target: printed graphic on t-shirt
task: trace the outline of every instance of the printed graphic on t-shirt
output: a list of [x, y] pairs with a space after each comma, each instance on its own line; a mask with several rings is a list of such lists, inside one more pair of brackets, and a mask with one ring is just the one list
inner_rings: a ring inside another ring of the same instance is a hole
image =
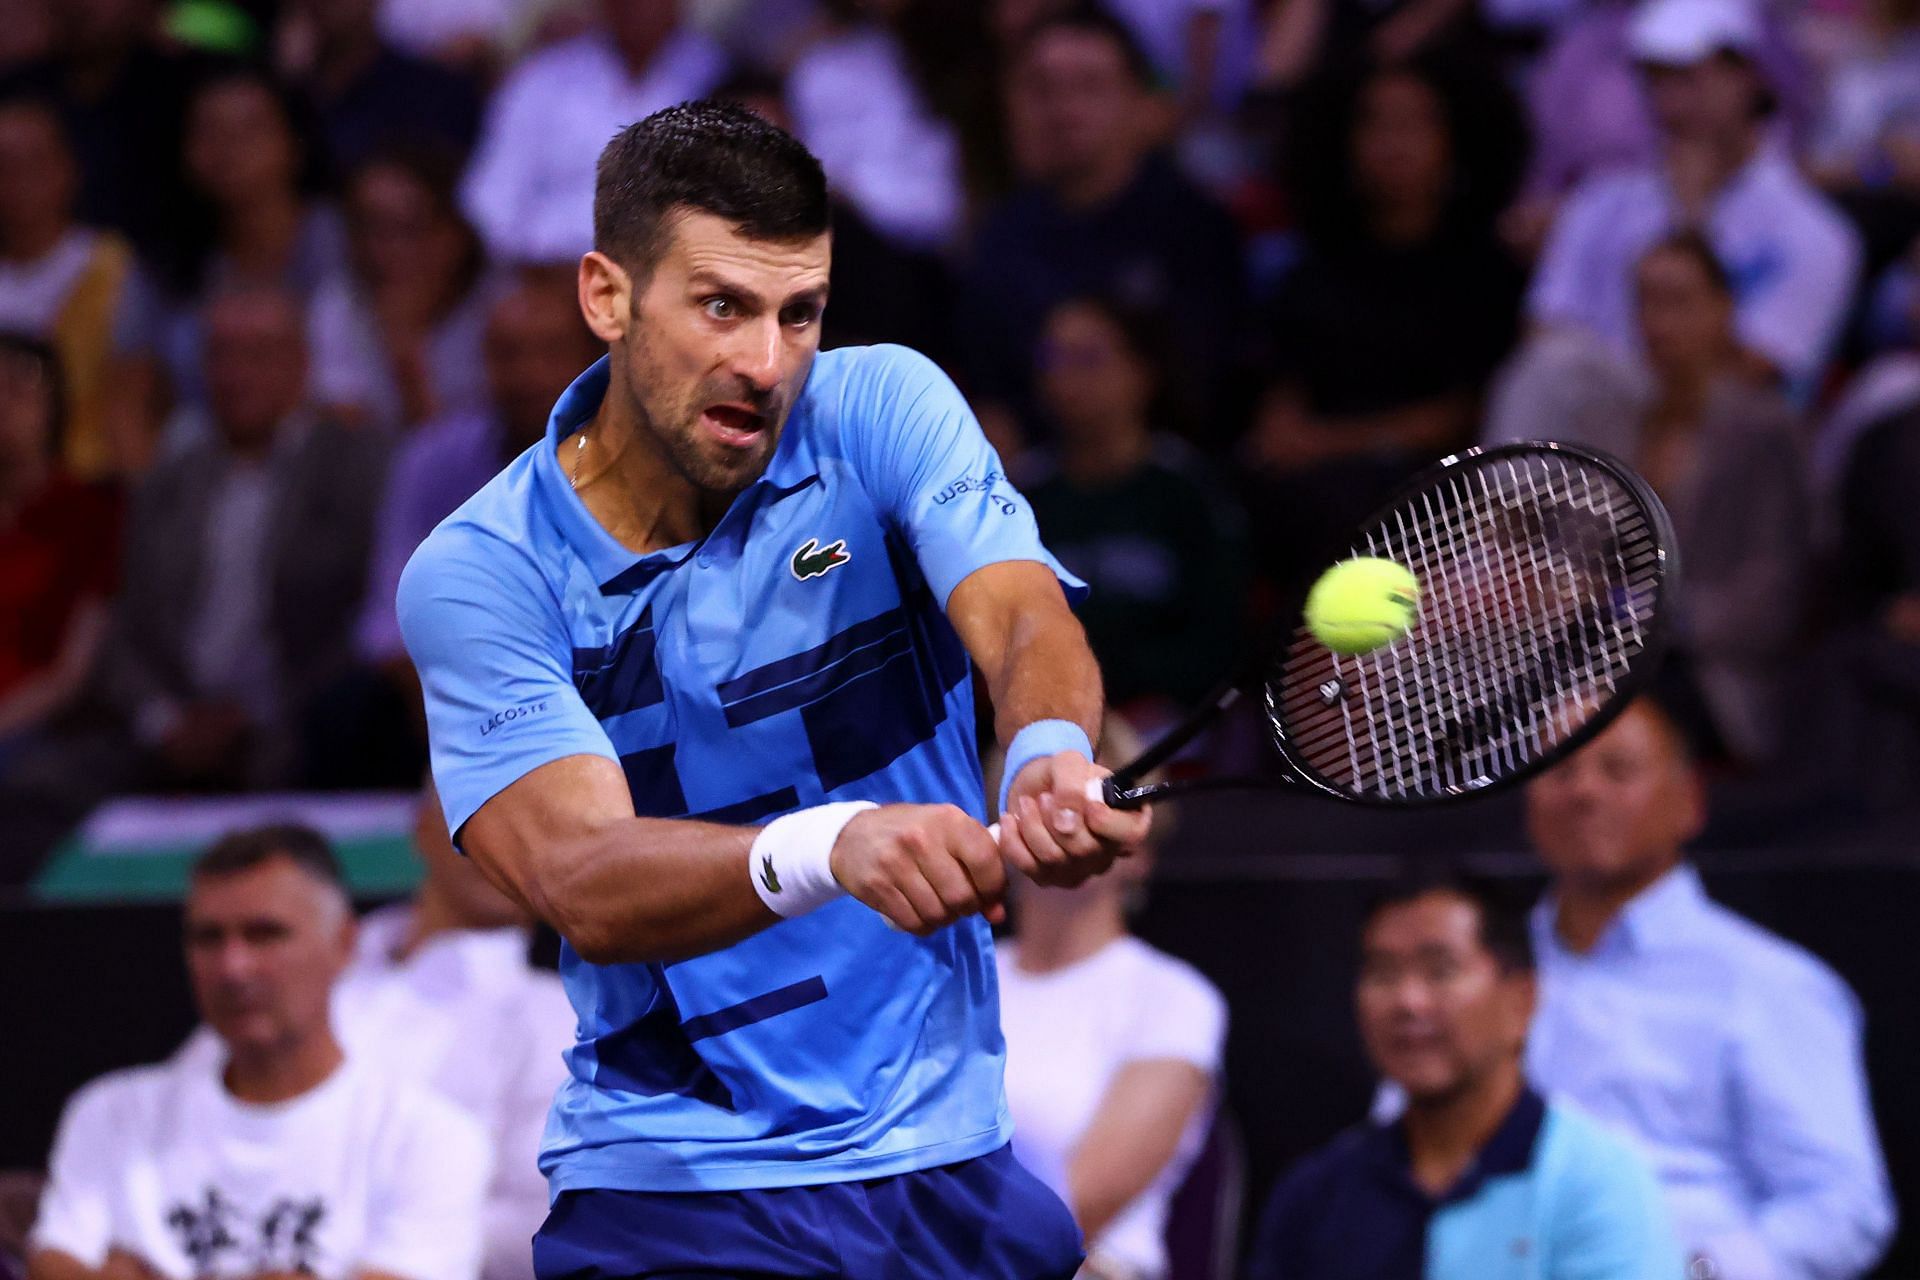
[[266, 1272], [313, 1274], [321, 1248], [316, 1236], [328, 1213], [322, 1198], [300, 1200], [281, 1196], [255, 1219], [209, 1185], [196, 1202], [179, 1202], [168, 1211], [165, 1219], [198, 1273], [252, 1274]]

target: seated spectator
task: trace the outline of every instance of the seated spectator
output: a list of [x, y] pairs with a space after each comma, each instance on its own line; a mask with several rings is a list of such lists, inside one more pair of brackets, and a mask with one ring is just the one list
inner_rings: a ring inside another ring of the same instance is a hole
[[482, 245], [457, 204], [458, 163], [445, 153], [401, 151], [378, 157], [356, 170], [347, 187], [345, 203], [351, 270], [322, 283], [314, 295], [311, 318], [314, 353], [314, 392], [317, 402], [344, 421], [392, 432], [441, 416], [478, 409], [486, 397], [480, 350], [488, 305]]
[[1550, 434], [1559, 439], [1595, 445], [1630, 462], [1657, 489], [1673, 517], [1687, 579], [1678, 614], [1677, 663], [1665, 674], [1690, 731], [1714, 756], [1749, 762], [1768, 759], [1780, 746], [1780, 700], [1803, 620], [1810, 568], [1812, 512], [1799, 417], [1781, 393], [1757, 381], [1738, 348], [1731, 281], [1708, 243], [1697, 233], [1683, 232], [1660, 241], [1643, 256], [1636, 273], [1638, 326], [1653, 386], [1630, 412], [1584, 413], [1570, 421], [1548, 417], [1507, 395], [1490, 426], [1498, 440]]
[[1362, 1043], [1375, 1069], [1405, 1096], [1405, 1111], [1395, 1120], [1364, 1123], [1302, 1161], [1279, 1183], [1267, 1207], [1251, 1257], [1251, 1280], [1385, 1280], [1389, 1277], [1470, 1280], [1522, 1275], [1543, 1280], [1680, 1280], [1683, 1265], [1657, 1184], [1639, 1155], [1578, 1111], [1543, 1097], [1521, 1066], [1536, 1005], [1535, 961], [1524, 914], [1485, 882], [1430, 873], [1400, 881], [1373, 903], [1363, 922], [1356, 1004]]
[[380, 438], [317, 418], [305, 404], [306, 353], [300, 304], [285, 292], [255, 290], [220, 294], [205, 315], [211, 432], [155, 466], [136, 493], [128, 522], [123, 579], [102, 657], [82, 707], [12, 759], [0, 795], [0, 868], [18, 875], [100, 799], [127, 792], [288, 786], [298, 782], [298, 728], [349, 661], [352, 626], [365, 584], [374, 513], [384, 477], [385, 449]]
[[109, 601], [117, 580], [121, 505], [117, 493], [103, 486], [75, 481], [58, 460], [58, 443], [64, 425], [58, 360], [51, 348], [30, 338], [0, 333], [0, 759], [16, 739], [35, 730], [74, 698], [93, 668], [105, 633]]
[[489, 309], [483, 365], [490, 389], [490, 407], [454, 413], [429, 422], [407, 439], [395, 455], [379, 512], [369, 574], [354, 637], [357, 662], [319, 701], [307, 726], [305, 778], [309, 785], [330, 788], [402, 786], [426, 766], [426, 741], [415, 676], [401, 639], [394, 607], [399, 578], [410, 555], [432, 529], [522, 451], [544, 439], [548, 416], [567, 384], [603, 352], [584, 325], [573, 290], [548, 281], [529, 278], [504, 291]]
[[449, 1103], [347, 1057], [329, 1025], [329, 991], [352, 958], [355, 924], [338, 864], [322, 838], [303, 827], [271, 827], [228, 835], [195, 865], [185, 910], [186, 958], [195, 1004], [220, 1041], [218, 1053], [189, 1047], [164, 1063], [110, 1073], [74, 1094], [61, 1119], [47, 1187], [30, 1241], [28, 1280], [116, 1280], [121, 1277], [258, 1277], [299, 1274], [331, 1280], [465, 1280], [476, 1275], [489, 1156], [480, 1128]]
[[445, 150], [463, 156], [476, 137], [481, 104], [477, 82], [450, 68], [387, 45], [377, 19], [377, 9], [407, 9], [410, 5], [380, 5], [377, 0], [293, 0], [281, 22], [281, 70], [307, 94], [318, 113], [331, 161], [345, 171], [355, 169], [383, 152], [405, 146]]
[[0, 329], [41, 338], [57, 351], [65, 410], [61, 445], [64, 467], [78, 479], [97, 479], [122, 469], [124, 461], [109, 431], [107, 375], [112, 333], [134, 261], [128, 245], [115, 234], [83, 228], [74, 221], [78, 177], [74, 156], [58, 113], [43, 99], [0, 100]]
[[496, 259], [509, 263], [571, 262], [591, 248], [595, 163], [608, 138], [622, 127], [667, 106], [705, 95], [724, 75], [724, 54], [705, 36], [681, 24], [679, 0], [600, 0], [601, 23], [590, 31], [531, 55], [507, 75], [491, 102], [464, 189], [464, 205]]
[[1155, 431], [1159, 344], [1149, 321], [1104, 301], [1088, 298], [1065, 301], [1049, 314], [1039, 350], [1039, 386], [1056, 444], [1024, 467], [1020, 482], [1050, 549], [1093, 590], [1078, 614], [1102, 668], [1109, 705], [1149, 715], [1170, 715], [1204, 695], [1225, 675], [1235, 658], [1245, 603], [1244, 519], [1190, 448]]
[[1751, 360], [1805, 394], [1819, 378], [1853, 296], [1859, 265], [1858, 238], [1836, 211], [1801, 176], [1768, 125], [1772, 98], [1754, 58], [1762, 36], [1758, 17], [1746, 0], [1644, 0], [1629, 26], [1629, 44], [1641, 67], [1663, 150], [1658, 164], [1593, 176], [1576, 190], [1557, 216], [1529, 296], [1529, 315], [1539, 327], [1589, 331], [1624, 356], [1639, 354], [1634, 322], [1634, 268], [1649, 247], [1676, 229], [1696, 229], [1712, 244], [1734, 283], [1737, 333]]
[[921, 92], [905, 48], [887, 20], [871, 15], [879, 7], [862, 0], [827, 0], [828, 26], [795, 60], [785, 85], [795, 133], [817, 155], [838, 193], [851, 202], [878, 231], [908, 247], [939, 248], [951, 242], [958, 230], [964, 210], [958, 139], [951, 124], [933, 115]]
[[1034, 26], [1010, 66], [1007, 90], [1014, 127], [1013, 149], [1029, 184], [984, 215], [962, 277], [958, 324], [967, 389], [982, 405], [984, 419], [1009, 408], [1017, 419], [1030, 420], [1036, 403], [1031, 360], [1048, 311], [1068, 297], [1099, 294], [1168, 318], [1169, 426], [1185, 435], [1220, 435], [1213, 413], [1241, 337], [1243, 285], [1237, 232], [1225, 213], [1179, 174], [1169, 159], [1149, 150], [1144, 129], [1150, 104], [1150, 70], [1127, 29], [1098, 9], [1078, 7]]
[[1515, 190], [1525, 146], [1517, 106], [1502, 88], [1484, 83], [1473, 70], [1438, 59], [1332, 75], [1303, 106], [1291, 185], [1301, 229], [1300, 257], [1279, 287], [1271, 343], [1272, 382], [1246, 443], [1246, 455], [1265, 487], [1254, 505], [1264, 524], [1255, 542], [1269, 551], [1269, 570], [1286, 585], [1324, 565], [1322, 539], [1339, 535], [1366, 515], [1415, 469], [1471, 440], [1486, 382], [1515, 342], [1525, 274], [1498, 240], [1494, 221]]
[[[229, 67], [201, 83], [190, 100], [184, 148], [190, 193], [192, 233], [178, 243], [176, 253], [148, 283], [120, 334], [119, 345], [133, 367], [128, 376], [158, 381], [174, 401], [195, 409], [205, 404], [200, 306], [203, 299], [221, 289], [267, 287], [290, 290], [303, 300], [347, 266], [345, 231], [336, 211], [318, 196], [323, 168], [312, 135], [303, 129], [300, 103], [286, 88], [261, 70]], [[168, 398], [155, 391], [149, 399], [164, 404]]]
[[[1203, 1144], [1222, 1058], [1228, 1011], [1216, 987], [1191, 967], [1130, 935], [1125, 918], [1151, 870], [1154, 838], [1107, 873], [1072, 889], [1042, 887], [1019, 877], [1014, 886], [1014, 932], [996, 947], [1003, 1027], [1007, 1044], [1006, 1094], [1017, 1132], [1014, 1143], [1020, 1161], [1067, 1203], [1086, 1237], [1088, 1256], [1081, 1280], [1162, 1280], [1169, 1273], [1165, 1236], [1170, 1201]], [[1117, 717], [1109, 717], [1102, 739], [1116, 761], [1137, 755], [1140, 743]]]
[[1658, 706], [1642, 699], [1585, 748], [1529, 786], [1527, 829], [1553, 881], [1532, 922], [1543, 991], [1527, 1061], [1532, 1079], [1634, 1140], [1653, 1162], [1695, 1274], [1741, 1280], [1753, 1277], [1858, 1277], [1870, 1271], [1892, 1236], [1895, 1213], [1875, 1131], [1862, 1058], [1862, 1012], [1847, 985], [1816, 958], [1711, 901], [1683, 850], [1705, 821], [1705, 795], [1679, 730]]
[[17, 82], [53, 101], [62, 116], [80, 168], [78, 218], [86, 225], [116, 230], [128, 236], [143, 255], [159, 254], [183, 230], [180, 161], [184, 104], [191, 81], [187, 59], [159, 43], [159, 0], [115, 0], [107, 3], [52, 0], [55, 45], [49, 57], [20, 69]]
[[355, 955], [334, 993], [333, 1009], [338, 1038], [349, 1059], [376, 1064], [388, 1073], [426, 1086], [457, 1105], [484, 1128], [493, 1145], [492, 1178], [485, 1200], [481, 1275], [487, 1280], [531, 1280], [531, 1238], [548, 1213], [548, 1187], [538, 1165], [540, 1141], [553, 1095], [567, 1072], [561, 1055], [574, 1041], [575, 1018], [558, 975], [529, 966], [530, 920], [451, 845], [432, 786], [427, 787], [413, 832], [426, 876], [411, 901], [379, 909], [361, 919]]
[[1920, 198], [1920, 10], [1906, 0], [1872, 0], [1861, 24], [1861, 42], [1830, 73], [1820, 124], [1812, 145], [1811, 167], [1824, 184], [1834, 188], [1883, 187], [1894, 182]]

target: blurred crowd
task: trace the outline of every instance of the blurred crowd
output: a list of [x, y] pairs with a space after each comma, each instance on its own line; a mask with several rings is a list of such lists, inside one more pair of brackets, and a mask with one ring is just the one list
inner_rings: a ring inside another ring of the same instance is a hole
[[[1531, 830], [1556, 886], [1528, 924], [1470, 883], [1413, 885], [1368, 916], [1356, 1006], [1369, 1052], [1403, 1108], [1296, 1171], [1265, 1214], [1255, 1263], [1274, 1276], [1396, 1275], [1420, 1249], [1522, 1229], [1544, 1254], [1614, 1266], [1523, 1274], [1645, 1277], [1686, 1256], [1699, 1277], [1857, 1276], [1884, 1249], [1893, 1221], [1859, 1062], [1860, 1012], [1829, 970], [1708, 902], [1680, 852], [1705, 817], [1699, 770], [1874, 813], [1914, 804], [1920, 759], [1920, 7], [1911, 0], [599, 0], [595, 0], [0, 0], [0, 883], [26, 881], [64, 831], [115, 794], [416, 787], [426, 760], [418, 693], [393, 614], [398, 573], [424, 534], [542, 432], [557, 395], [598, 354], [574, 303], [574, 263], [590, 245], [594, 159], [618, 127], [687, 97], [733, 98], [792, 129], [821, 157], [836, 193], [831, 345], [899, 341], [933, 355], [961, 384], [1060, 559], [1095, 588], [1083, 616], [1116, 709], [1149, 730], [1210, 688], [1250, 638], [1284, 621], [1351, 526], [1425, 463], [1466, 445], [1545, 437], [1598, 446], [1635, 464], [1673, 511], [1687, 578], [1676, 651], [1650, 709], [1530, 793]], [[429, 888], [354, 937], [336, 864], [308, 832], [245, 833], [208, 855], [188, 903], [188, 957], [207, 1030], [165, 1066], [80, 1096], [69, 1110], [42, 1214], [40, 1276], [178, 1274], [522, 1275], [541, 1191], [528, 1172], [548, 1079], [518, 1055], [566, 1011], [556, 985], [524, 968], [522, 923], [424, 828]], [[1194, 1162], [1218, 1157], [1207, 1125], [1227, 1013], [1204, 978], [1125, 936], [1129, 884], [1114, 878], [1079, 899], [1029, 902], [1004, 967], [1012, 1092], [1038, 1168], [1071, 1199], [1107, 1277], [1164, 1275], [1167, 1202]], [[199, 1173], [266, 1149], [287, 1169], [328, 1150], [340, 1252], [325, 1254], [305, 1201], [265, 1204], [244, 1259], [233, 1203], [139, 1201], [148, 1146]], [[410, 1075], [460, 1104], [395, 1103], [383, 1076], [334, 1070], [398, 1044]], [[1568, 1117], [1534, 1090], [1565, 1092], [1607, 1127]], [[453, 1050], [456, 1027], [499, 1035], [503, 1048]], [[1456, 1275], [1506, 1275], [1469, 1251]], [[106, 1226], [109, 1201], [153, 1230]], [[1500, 1196], [1526, 1179], [1529, 1220]], [[135, 1168], [98, 1157], [119, 1134]]]

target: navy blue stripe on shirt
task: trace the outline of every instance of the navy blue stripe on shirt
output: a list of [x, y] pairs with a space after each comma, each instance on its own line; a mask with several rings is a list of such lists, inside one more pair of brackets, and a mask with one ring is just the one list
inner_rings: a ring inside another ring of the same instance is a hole
[[911, 638], [905, 623], [896, 613], [896, 629], [840, 657], [831, 665], [808, 676], [724, 706], [729, 727], [737, 727], [819, 701], [837, 690], [899, 658], [911, 656]]
[[687, 805], [676, 767], [676, 745], [670, 744], [626, 753], [619, 758], [627, 781], [637, 815], [643, 817], [666, 818], [678, 817], [686, 813]]
[[902, 610], [895, 608], [846, 628], [815, 647], [761, 666], [720, 684], [717, 691], [723, 703], [733, 704], [816, 674], [857, 650], [882, 640], [903, 627], [905, 620]]
[[680, 1025], [689, 1042], [727, 1033], [825, 999], [828, 993], [824, 978], [813, 976], [724, 1008], [689, 1019]]
[[656, 634], [650, 605], [635, 623], [610, 646], [572, 650], [573, 680], [583, 700], [597, 719], [604, 720], [640, 708], [664, 702], [665, 692], [656, 657]]

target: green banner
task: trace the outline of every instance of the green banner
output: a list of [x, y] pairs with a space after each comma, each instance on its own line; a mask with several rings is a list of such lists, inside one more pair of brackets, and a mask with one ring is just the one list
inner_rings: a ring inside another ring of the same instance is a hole
[[272, 823], [296, 822], [315, 827], [332, 842], [356, 897], [393, 897], [409, 892], [418, 881], [421, 869], [410, 838], [417, 793], [284, 794], [213, 798], [134, 797], [113, 801], [101, 807], [57, 850], [33, 885], [34, 897], [47, 902], [169, 901], [182, 897], [192, 861], [225, 832]]

